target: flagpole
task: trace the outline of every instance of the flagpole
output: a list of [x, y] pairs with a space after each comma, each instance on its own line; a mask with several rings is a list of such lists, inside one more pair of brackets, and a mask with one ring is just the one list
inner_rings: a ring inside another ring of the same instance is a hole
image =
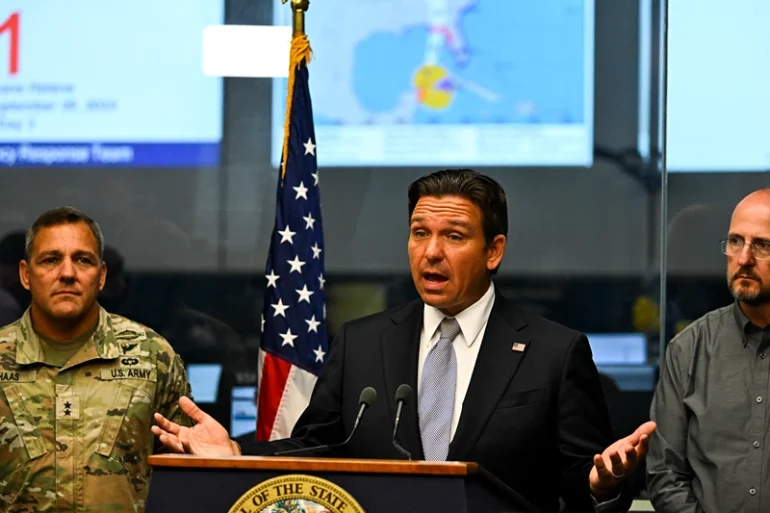
[[[291, 6], [293, 13], [292, 23], [293, 31], [293, 37], [305, 34], [305, 13], [309, 7], [309, 0], [291, 0]], [[282, 3], [285, 3], [289, 0], [282, 0]]]
[[292, 103], [294, 92], [294, 84], [297, 72], [302, 64], [306, 65], [310, 60], [312, 51], [305, 33], [305, 13], [309, 7], [309, 0], [281, 0], [284, 4], [289, 1], [293, 12], [293, 34], [291, 43], [290, 64], [290, 68], [288, 78], [288, 91], [286, 111], [284, 127], [284, 134], [281, 169], [281, 179], [285, 178], [289, 147], [288, 146]]

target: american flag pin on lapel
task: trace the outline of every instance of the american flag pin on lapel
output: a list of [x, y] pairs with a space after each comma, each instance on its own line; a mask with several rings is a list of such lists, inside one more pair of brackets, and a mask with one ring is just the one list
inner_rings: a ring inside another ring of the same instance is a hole
[[522, 352], [526, 349], [526, 344], [525, 344], [517, 342], [512, 345], [512, 351], [518, 352]]

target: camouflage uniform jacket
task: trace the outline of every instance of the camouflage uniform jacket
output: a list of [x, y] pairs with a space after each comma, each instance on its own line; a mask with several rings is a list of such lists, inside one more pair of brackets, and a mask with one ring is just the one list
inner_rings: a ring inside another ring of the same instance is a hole
[[63, 368], [44, 365], [39, 339], [32, 328], [29, 311], [18, 321], [0, 329], [0, 511], [11, 513], [54, 512], [143, 512], [151, 473], [146, 457], [161, 448], [150, 429], [155, 411], [185, 426], [192, 422], [178, 407], [179, 396], [191, 394], [183, 363], [166, 340], [146, 327], [101, 309], [95, 333]]

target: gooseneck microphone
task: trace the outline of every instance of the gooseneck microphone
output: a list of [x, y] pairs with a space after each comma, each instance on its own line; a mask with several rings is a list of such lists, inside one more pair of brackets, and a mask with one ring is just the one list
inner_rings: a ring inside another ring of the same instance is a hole
[[401, 418], [402, 410], [411, 394], [412, 390], [408, 384], [401, 384], [397, 389], [395, 397], [397, 407], [396, 412], [392, 440], [393, 445], [401, 455], [405, 456], [407, 459], [411, 460], [412, 458], [410, 453], [398, 443], [396, 437]]
[[356, 431], [366, 409], [371, 406], [376, 402], [377, 396], [376, 390], [371, 387], [365, 387], [362, 391], [359, 397], [359, 410], [352, 429], [348, 437], [341, 445], [345, 445], [349, 442]]
[[271, 456], [281, 456], [296, 455], [329, 450], [342, 447], [349, 443], [356, 431], [359, 425], [365, 411], [375, 403], [377, 398], [377, 394], [375, 389], [371, 387], [366, 387], [361, 392], [359, 399], [359, 410], [352, 429], [349, 435], [342, 443], [329, 445], [327, 444], [309, 447], [304, 447], [272, 453]]

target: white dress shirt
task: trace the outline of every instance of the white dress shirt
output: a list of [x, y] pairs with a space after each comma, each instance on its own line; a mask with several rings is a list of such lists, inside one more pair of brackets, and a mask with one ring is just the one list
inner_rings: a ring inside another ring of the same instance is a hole
[[[455, 316], [461, 330], [453, 342], [457, 363], [457, 373], [454, 409], [450, 434], [450, 439], [454, 437], [462, 409], [462, 405], [471, 379], [490, 313], [494, 303], [495, 296], [493, 284], [490, 282], [489, 288], [479, 300]], [[418, 397], [421, 382], [424, 363], [430, 350], [438, 341], [440, 337], [439, 325], [446, 316], [439, 309], [425, 304], [422, 329], [420, 339], [418, 370]]]

